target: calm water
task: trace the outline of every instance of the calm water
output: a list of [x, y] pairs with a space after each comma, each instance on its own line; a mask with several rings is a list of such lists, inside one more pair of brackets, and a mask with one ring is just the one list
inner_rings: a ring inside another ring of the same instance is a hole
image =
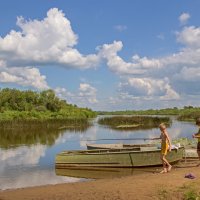
[[[27, 187], [41, 185], [61, 183], [83, 181], [88, 180], [83, 178], [77, 178], [65, 176], [69, 174], [78, 177], [83, 177], [82, 174], [86, 174], [90, 172], [74, 171], [55, 171], [54, 164], [55, 155], [61, 151], [66, 150], [86, 149], [86, 143], [146, 143], [150, 142], [146, 140], [127, 140], [130, 138], [146, 138], [157, 137], [161, 134], [158, 129], [130, 131], [119, 131], [108, 129], [99, 125], [94, 120], [93, 126], [92, 126], [85, 130], [63, 130], [46, 133], [39, 132], [31, 133], [23, 133], [24, 137], [19, 137], [20, 134], [12, 135], [4, 133], [0, 135], [0, 159], [1, 163], [0, 168], [0, 189], [2, 190], [6, 189]], [[184, 137], [191, 138], [192, 133], [196, 132], [197, 128], [193, 123], [176, 121], [173, 117], [173, 125], [167, 129], [172, 139], [175, 138]], [[139, 170], [131, 169], [124, 170], [110, 169], [110, 171], [104, 171], [105, 176], [110, 176], [114, 174], [124, 175], [129, 174], [139, 173]], [[111, 139], [113, 138], [120, 139], [116, 141], [112, 140], [102, 141], [97, 139]], [[93, 178], [95, 176], [95, 172], [90, 176], [87, 177]], [[99, 141], [87, 141], [89, 140], [97, 140]]]

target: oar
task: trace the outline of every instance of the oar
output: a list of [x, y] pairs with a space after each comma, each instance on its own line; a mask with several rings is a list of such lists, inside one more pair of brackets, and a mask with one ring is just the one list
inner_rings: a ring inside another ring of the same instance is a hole
[[97, 139], [93, 140], [92, 138], [91, 140], [89, 139], [85, 141], [99, 141], [112, 140], [156, 140], [159, 138], [154, 139], [156, 138], [109, 138], [105, 139]]

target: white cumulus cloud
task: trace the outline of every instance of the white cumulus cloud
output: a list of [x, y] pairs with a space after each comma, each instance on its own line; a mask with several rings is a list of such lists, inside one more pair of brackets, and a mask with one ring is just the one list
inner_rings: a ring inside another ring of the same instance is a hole
[[47, 13], [47, 17], [40, 21], [38, 20], [31, 20], [27, 21], [22, 17], [18, 17], [17, 24], [22, 31], [18, 31], [12, 30], [4, 38], [0, 37], [0, 58], [7, 61], [9, 66], [16, 63], [22, 66], [39, 64], [42, 65], [56, 64], [61, 65], [66, 67], [83, 68], [88, 68], [96, 65], [98, 61], [98, 57], [94, 54], [88, 55], [83, 55], [74, 47], [78, 41], [78, 36], [73, 32], [70, 21], [65, 17], [64, 13], [56, 8], [51, 8]]
[[84, 108], [86, 104], [87, 105], [90, 107], [93, 103], [94, 104], [98, 102], [97, 97], [97, 89], [89, 84], [87, 83], [80, 83], [78, 90], [73, 92], [70, 91], [65, 88], [58, 87], [54, 90], [56, 94], [56, 95], [62, 99], [66, 99], [68, 103], [76, 104], [80, 106], [84, 106]]
[[192, 26], [188, 27], [184, 27], [183, 31], [182, 31], [179, 33], [177, 33], [177, 40], [181, 43], [187, 46], [187, 47], [195, 49], [200, 48], [200, 27], [197, 27]]
[[31, 86], [35, 88], [43, 90], [44, 89], [48, 89], [49, 87], [46, 81], [46, 77], [43, 75], [41, 75], [39, 69], [32, 67], [10, 67], [12, 68], [6, 67], [0, 67], [0, 82], [5, 83], [14, 83], [23, 86]]
[[103, 46], [98, 48], [100, 54], [102, 58], [106, 59], [108, 67], [114, 72], [118, 73], [119, 74], [141, 74], [145, 73], [147, 69], [156, 68], [160, 68], [161, 66], [161, 64], [159, 60], [157, 59], [149, 59], [146, 57], [141, 58], [137, 55], [135, 55], [132, 57], [133, 61], [131, 62], [125, 62], [121, 57], [117, 55], [117, 51], [118, 52], [122, 49], [123, 45], [121, 41], [115, 41], [111, 44], [104, 44]]
[[96, 97], [97, 89], [90, 85], [91, 84], [85, 83], [81, 83], [79, 87], [79, 96], [91, 103], [97, 103], [98, 101]]
[[156, 96], [162, 100], [172, 100], [176, 99], [176, 100], [180, 98], [179, 94], [171, 88], [170, 84], [168, 83], [168, 79], [166, 78], [163, 80], [154, 79], [146, 78], [128, 78], [128, 81], [123, 83], [120, 83], [120, 87], [123, 92], [126, 92], [126, 95], [134, 97], [144, 97], [144, 98]]
[[179, 16], [179, 20], [181, 24], [182, 25], [183, 25], [187, 23], [190, 17], [190, 14], [188, 13], [183, 13]]

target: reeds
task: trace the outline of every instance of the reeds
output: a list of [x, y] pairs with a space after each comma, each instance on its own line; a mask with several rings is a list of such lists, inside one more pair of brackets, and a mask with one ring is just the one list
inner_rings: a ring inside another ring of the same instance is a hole
[[49, 128], [58, 129], [64, 127], [72, 127], [89, 126], [90, 124], [90, 123], [88, 119], [76, 118], [71, 118], [67, 119], [43, 119], [45, 120], [37, 119], [27, 119], [5, 120], [1, 120], [0, 123], [0, 130], [5, 129], [31, 129], [42, 128], [51, 129]]
[[104, 117], [99, 119], [98, 122], [100, 125], [104, 125], [108, 127], [113, 129], [124, 130], [130, 130], [143, 129], [147, 129], [154, 128], [158, 127], [160, 123], [165, 123], [168, 127], [171, 123], [171, 122], [170, 118], [166, 117], [160, 117], [142, 116], [116, 116], [114, 117]]

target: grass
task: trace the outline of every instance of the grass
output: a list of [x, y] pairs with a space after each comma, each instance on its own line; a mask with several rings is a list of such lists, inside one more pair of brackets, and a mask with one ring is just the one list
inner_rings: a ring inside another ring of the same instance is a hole
[[165, 189], [160, 189], [158, 192], [158, 196], [159, 200], [168, 200], [169, 192]]
[[172, 189], [168, 189], [168, 190], [163, 188], [163, 187], [158, 190], [158, 199], [163, 200], [171, 200], [175, 199], [186, 200], [200, 200], [200, 188], [198, 184], [199, 183], [191, 183], [189, 184], [185, 184], [182, 186], [174, 190]]
[[196, 185], [192, 184], [188, 185], [184, 185], [184, 186], [180, 188], [180, 192], [184, 195], [182, 195], [184, 200], [200, 200], [200, 191], [197, 187]]

